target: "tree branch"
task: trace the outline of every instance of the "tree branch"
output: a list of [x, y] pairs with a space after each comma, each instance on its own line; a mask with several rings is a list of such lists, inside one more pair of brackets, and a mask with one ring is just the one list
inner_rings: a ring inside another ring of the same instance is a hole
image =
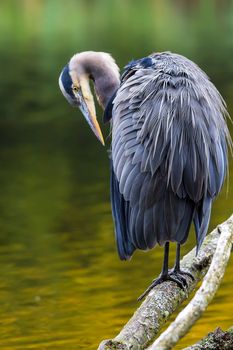
[[184, 349], [182, 350], [214, 350], [218, 349], [225, 350], [233, 349], [233, 327], [232, 327], [225, 332], [218, 328], [213, 332], [210, 333], [204, 338], [199, 342], [191, 346]]
[[[221, 233], [210, 267], [205, 277], [201, 286], [187, 306], [181, 311], [177, 317], [153, 344], [148, 350], [167, 350], [172, 349], [175, 344], [181, 339], [201, 316], [213, 298], [218, 289], [225, 272], [226, 267], [230, 256], [233, 240], [233, 219], [231, 216], [231, 220], [221, 225], [218, 229]], [[230, 227], [228, 226], [230, 221]]]
[[[189, 272], [194, 276], [195, 280], [188, 278], [188, 285], [186, 293], [178, 287], [176, 283], [168, 281], [157, 286], [152, 290], [133, 316], [116, 337], [112, 340], [106, 340], [100, 343], [98, 350], [116, 350], [120, 349], [129, 350], [138, 350], [145, 349], [155, 337], [161, 328], [170, 316], [190, 294], [194, 289], [198, 282], [206, 273], [210, 264], [217, 246], [218, 240], [220, 235], [220, 231], [217, 227], [214, 231], [207, 236], [197, 256], [195, 256], [195, 248], [184, 257], [181, 262], [181, 268]], [[224, 226], [224, 230], [233, 230], [233, 215], [228, 220], [221, 225], [219, 229], [223, 230], [222, 226]]]

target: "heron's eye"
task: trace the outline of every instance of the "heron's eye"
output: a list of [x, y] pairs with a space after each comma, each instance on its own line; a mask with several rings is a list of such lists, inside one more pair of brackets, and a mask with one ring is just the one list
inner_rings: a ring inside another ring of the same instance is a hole
[[79, 88], [77, 86], [73, 86], [72, 88], [74, 92], [78, 92]]

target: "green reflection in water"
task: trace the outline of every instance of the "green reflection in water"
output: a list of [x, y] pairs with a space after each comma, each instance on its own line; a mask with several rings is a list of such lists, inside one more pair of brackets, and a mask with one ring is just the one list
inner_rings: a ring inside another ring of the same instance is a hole
[[[172, 50], [186, 55], [197, 62], [211, 77], [226, 99], [230, 112], [232, 112], [233, 74], [232, 62], [233, 42], [233, 20], [232, 3], [225, 1], [150, 1], [146, 2], [128, 0], [123, 2], [103, 0], [74, 1], [36, 0], [2, 0], [0, 6], [0, 57], [1, 73], [0, 96], [0, 187], [0, 342], [2, 350], [31, 349], [95, 349], [101, 340], [115, 335], [137, 307], [136, 298], [160, 271], [163, 252], [158, 248], [146, 254], [138, 251], [130, 262], [120, 262], [116, 254], [109, 200], [109, 168], [107, 151], [94, 138], [78, 111], [69, 108], [58, 89], [57, 80], [61, 68], [74, 52], [88, 49], [110, 51], [122, 67], [130, 59], [143, 56], [153, 51]], [[215, 299], [204, 316], [176, 349], [180, 349], [194, 342], [217, 326], [226, 328], [232, 325], [232, 304], [231, 297], [233, 269], [231, 261], [222, 285]], [[210, 229], [229, 216], [232, 212], [233, 184], [231, 175], [227, 198], [225, 187], [215, 204], [211, 221]], [[194, 237], [190, 234], [190, 240], [183, 248], [183, 253], [189, 251], [194, 244]], [[108, 136], [108, 126], [104, 126], [104, 133]], [[176, 256], [172, 250], [171, 261]], [[231, 160], [231, 174], [233, 165]]]

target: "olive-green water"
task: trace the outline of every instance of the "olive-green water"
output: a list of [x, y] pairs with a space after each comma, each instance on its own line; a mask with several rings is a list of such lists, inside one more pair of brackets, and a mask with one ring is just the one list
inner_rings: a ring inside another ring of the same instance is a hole
[[[144, 1], [90, 0], [86, 1], [62, 0], [1, 0], [0, 5], [0, 236], [0, 350], [59, 350], [96, 349], [101, 340], [115, 336], [139, 304], [135, 300], [150, 282], [160, 271], [163, 253], [159, 247], [147, 253], [137, 252], [130, 262], [120, 262], [116, 254], [109, 198], [109, 166], [107, 148], [103, 148], [92, 134], [78, 110], [72, 109], [59, 92], [57, 81], [61, 69], [73, 53], [84, 50], [110, 51], [121, 67], [133, 58], [143, 57], [153, 51], [171, 50], [185, 55], [197, 62], [209, 75], [224, 97], [228, 105], [229, 112], [233, 114], [233, 5], [231, 1]], [[232, 288], [233, 284], [233, 265], [231, 260], [218, 293], [205, 314], [175, 349], [180, 349], [194, 342], [218, 326], [226, 329], [233, 324]], [[214, 206], [209, 230], [233, 213], [233, 163], [230, 159], [231, 168], [228, 193], [225, 186]], [[186, 253], [194, 246], [195, 241], [192, 233], [182, 252]], [[105, 137], [108, 137], [108, 127], [103, 125]], [[171, 263], [175, 256], [173, 249], [171, 256]], [[101, 110], [97, 111], [101, 121]]]

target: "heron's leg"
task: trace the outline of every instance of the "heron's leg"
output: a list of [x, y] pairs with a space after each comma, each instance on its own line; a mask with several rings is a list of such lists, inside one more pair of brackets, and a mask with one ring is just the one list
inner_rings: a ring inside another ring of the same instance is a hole
[[180, 271], [180, 243], [177, 243], [176, 250], [176, 259], [174, 269], [174, 271]]
[[169, 242], [166, 242], [164, 248], [164, 255], [163, 264], [162, 271], [160, 277], [164, 276], [164, 277], [168, 275], [168, 269], [169, 253]]
[[160, 275], [157, 279], [153, 280], [152, 284], [148, 287], [145, 291], [138, 299], [138, 301], [142, 300], [156, 285], [160, 284], [165, 281], [172, 281], [176, 283], [182, 288], [183, 288], [183, 282], [178, 278], [177, 278], [175, 274], [171, 273], [170, 274], [168, 269], [169, 251], [169, 242], [166, 242], [164, 248], [164, 255], [162, 271]]
[[170, 274], [177, 276], [183, 283], [183, 285], [187, 286], [187, 281], [185, 277], [188, 276], [193, 280], [194, 280], [194, 276], [191, 273], [181, 270], [180, 265], [180, 243], [177, 243], [176, 252], [176, 259], [175, 264], [173, 270], [171, 270]]

